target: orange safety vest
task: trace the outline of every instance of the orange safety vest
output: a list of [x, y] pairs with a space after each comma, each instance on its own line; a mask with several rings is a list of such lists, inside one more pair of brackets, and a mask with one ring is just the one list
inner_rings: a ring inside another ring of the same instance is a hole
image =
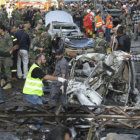
[[103, 26], [102, 19], [102, 18], [98, 16], [94, 17], [97, 18], [97, 22], [95, 22], [95, 27], [98, 28]]
[[[108, 26], [105, 27], [111, 29], [113, 28], [113, 18], [110, 16], [109, 15], [106, 19], [106, 25]], [[110, 19], [110, 17], [111, 18], [111, 22]], [[108, 25], [107, 25], [108, 23], [110, 24]], [[110, 21], [110, 23], [108, 22]]]

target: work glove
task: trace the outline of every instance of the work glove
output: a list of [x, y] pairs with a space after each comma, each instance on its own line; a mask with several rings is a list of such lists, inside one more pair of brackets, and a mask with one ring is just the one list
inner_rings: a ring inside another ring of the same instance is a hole
[[60, 88], [60, 89], [62, 92], [63, 95], [64, 93], [64, 86], [63, 84]]
[[58, 77], [58, 81], [63, 83], [67, 80], [63, 78], [61, 78], [63, 77]]

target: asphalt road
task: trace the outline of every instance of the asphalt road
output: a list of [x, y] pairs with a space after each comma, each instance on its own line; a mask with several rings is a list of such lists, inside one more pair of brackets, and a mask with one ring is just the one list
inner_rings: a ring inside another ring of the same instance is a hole
[[131, 45], [131, 51], [136, 52], [140, 52], [140, 35], [137, 41], [132, 40]]

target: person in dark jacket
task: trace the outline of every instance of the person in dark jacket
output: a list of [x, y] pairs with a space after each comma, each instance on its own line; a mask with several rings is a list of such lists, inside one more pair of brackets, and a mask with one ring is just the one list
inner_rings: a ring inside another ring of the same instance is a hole
[[[57, 81], [53, 81], [52, 84], [50, 96], [50, 101], [49, 103], [53, 105], [64, 104], [68, 103], [67, 102], [67, 97], [65, 96], [66, 94], [67, 82], [63, 82], [63, 83]], [[56, 61], [55, 70], [53, 74], [54, 76], [61, 77], [67, 79], [68, 77], [68, 63], [66, 59], [64, 58], [63, 49], [57, 49], [56, 52], [56, 59], [57, 59]]]
[[122, 26], [120, 26], [117, 31], [117, 35], [116, 39], [117, 37], [117, 42], [118, 42], [115, 47], [115, 50], [122, 50], [120, 51], [128, 52], [129, 54], [130, 51], [131, 41], [128, 35], [124, 34], [124, 31]]
[[[23, 30], [24, 26], [22, 25], [19, 26], [20, 30], [15, 33], [16, 38], [17, 36], [19, 47], [18, 57], [17, 64], [17, 75], [19, 79], [24, 78], [22, 79], [26, 79], [26, 78], [28, 71], [28, 61], [29, 63], [28, 53], [29, 49], [30, 41], [29, 35]], [[21, 62], [23, 62], [23, 69], [24, 75], [22, 72], [21, 66]]]

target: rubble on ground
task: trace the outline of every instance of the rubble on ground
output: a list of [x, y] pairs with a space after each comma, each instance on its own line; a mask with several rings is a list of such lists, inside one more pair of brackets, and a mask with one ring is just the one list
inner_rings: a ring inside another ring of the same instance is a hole
[[[127, 139], [138, 138], [140, 130], [140, 119], [139, 114], [140, 108], [135, 106], [136, 104], [138, 107], [139, 98], [139, 94], [137, 89], [132, 87], [133, 75], [133, 68], [130, 61], [122, 58], [123, 52], [114, 52], [108, 55], [93, 53], [80, 55], [72, 59], [69, 64], [71, 68], [70, 71], [70, 77], [68, 83], [69, 83], [67, 91], [68, 99], [68, 105], [55, 107], [45, 104], [42, 106], [36, 106], [28, 104], [23, 98], [23, 94], [21, 92], [24, 82], [22, 81], [22, 85], [18, 86], [21, 82], [17, 82], [14, 86], [14, 88], [6, 93], [3, 93], [5, 103], [0, 105], [0, 120], [2, 129], [7, 132], [12, 131], [16, 132], [13, 134], [8, 133], [20, 139], [43, 139], [50, 130], [57, 125], [65, 125], [72, 129], [75, 137], [79, 140], [83, 140], [87, 139], [90, 140], [94, 139], [108, 140], [112, 136], [114, 140], [127, 138]], [[40, 123], [43, 129], [38, 133], [30, 129], [30, 120], [38, 121], [41, 117], [45, 118], [44, 119], [43, 123]], [[135, 107], [124, 106], [129, 103], [128, 102], [132, 91], [138, 102], [132, 105]], [[123, 106], [119, 106], [118, 106], [121, 102]], [[38, 110], [34, 113], [33, 109]], [[122, 129], [125, 129], [125, 132], [123, 133]], [[108, 103], [111, 106], [107, 106]], [[115, 101], [117, 103], [114, 105]], [[110, 100], [111, 97], [112, 103]], [[111, 129], [114, 128], [114, 131]]]

